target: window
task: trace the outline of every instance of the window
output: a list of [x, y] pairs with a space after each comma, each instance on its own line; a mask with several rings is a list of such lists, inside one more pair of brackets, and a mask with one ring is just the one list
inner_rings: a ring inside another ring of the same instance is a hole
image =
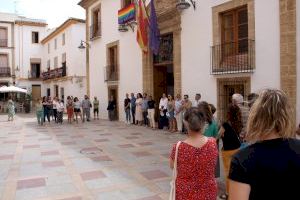
[[47, 62], [47, 69], [50, 70], [50, 58]]
[[58, 57], [55, 57], [54, 60], [54, 68], [57, 68], [58, 66]]
[[91, 35], [91, 39], [96, 37], [101, 36], [101, 13], [100, 11], [101, 9], [100, 5], [92, 11], [92, 24], [90, 29], [91, 29], [90, 31]]
[[9, 67], [8, 58], [8, 54], [0, 54], [0, 68], [8, 68]]
[[122, 0], [122, 8], [124, 8], [128, 6], [133, 3], [133, 0]]
[[50, 52], [50, 43], [48, 43], [48, 55]]
[[31, 63], [31, 75], [30, 73], [31, 77], [32, 78], [40, 78], [40, 63]]
[[65, 33], [63, 33], [62, 36], [62, 45], [65, 45]]
[[54, 49], [57, 49], [57, 39], [55, 39], [54, 42]]
[[7, 32], [7, 28], [5, 27], [0, 27], [0, 47], [6, 47], [8, 46], [8, 42], [7, 37], [8, 37]]
[[248, 52], [248, 14], [247, 7], [242, 7], [237, 9], [226, 12], [221, 14], [222, 22], [222, 43], [224, 44], [228, 44], [228, 48], [230, 48], [230, 51], [234, 51], [231, 53], [235, 53], [235, 54]]
[[39, 43], [39, 32], [32, 32], [32, 43]]
[[63, 53], [62, 56], [62, 63], [66, 63], [66, 53]]

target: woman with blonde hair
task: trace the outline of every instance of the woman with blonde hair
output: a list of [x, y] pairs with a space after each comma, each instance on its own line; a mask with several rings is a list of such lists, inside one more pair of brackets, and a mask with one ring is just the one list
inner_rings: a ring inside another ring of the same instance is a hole
[[252, 144], [242, 149], [236, 154], [232, 158], [229, 176], [230, 180], [229, 197], [230, 200], [237, 200], [276, 199], [296, 199], [299, 194], [299, 189], [300, 171], [300, 141], [295, 138], [295, 127], [293, 110], [290, 105], [288, 98], [283, 91], [275, 89], [265, 89], [260, 93], [258, 98], [253, 105], [251, 109], [247, 126], [247, 135], [246, 140]]

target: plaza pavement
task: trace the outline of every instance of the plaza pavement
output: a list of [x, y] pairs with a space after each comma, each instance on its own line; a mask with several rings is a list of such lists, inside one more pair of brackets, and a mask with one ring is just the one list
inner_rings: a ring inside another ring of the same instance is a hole
[[0, 115], [0, 199], [5, 200], [95, 200], [157, 200], [168, 199], [171, 176], [168, 159], [171, 145], [185, 136], [136, 126], [129, 126], [119, 122], [111, 122], [103, 120], [97, 120], [89, 123], [69, 124], [58, 125], [52, 122], [43, 126], [38, 126], [33, 115], [18, 115], [14, 122], [7, 122], [7, 115]]

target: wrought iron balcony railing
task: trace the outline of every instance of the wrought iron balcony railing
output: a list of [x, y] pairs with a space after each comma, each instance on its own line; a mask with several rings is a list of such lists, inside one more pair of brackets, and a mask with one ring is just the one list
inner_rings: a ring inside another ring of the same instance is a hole
[[118, 81], [119, 79], [119, 74], [118, 67], [115, 65], [109, 65], [111, 66], [107, 66], [104, 68], [105, 72], [105, 80], [106, 82], [113, 81]]
[[34, 71], [28, 71], [28, 79], [40, 79], [41, 78], [41, 74]]
[[0, 47], [8, 47], [8, 40], [6, 39], [0, 39]]
[[0, 77], [11, 77], [11, 71], [10, 67], [0, 67]]
[[211, 74], [217, 75], [220, 74], [224, 74], [247, 73], [252, 73], [255, 68], [255, 44], [254, 40], [243, 40], [239, 42], [233, 42], [217, 45], [211, 47]]
[[90, 39], [97, 38], [95, 37], [100, 37], [101, 35], [101, 24], [99, 21], [98, 23], [92, 24], [90, 27]]
[[47, 71], [42, 73], [42, 76], [43, 80], [55, 79], [56, 78], [65, 77], [66, 75], [66, 68], [64, 65], [63, 67], [57, 68], [50, 70]]

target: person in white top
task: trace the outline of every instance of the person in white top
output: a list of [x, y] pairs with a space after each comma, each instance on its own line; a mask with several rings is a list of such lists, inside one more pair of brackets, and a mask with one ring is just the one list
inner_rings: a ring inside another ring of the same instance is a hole
[[194, 101], [192, 106], [194, 107], [198, 107], [198, 106], [201, 101], [200, 102], [201, 98], [201, 94], [199, 93], [198, 92], [195, 96], [195, 101]]
[[168, 102], [168, 98], [167, 98], [165, 93], [163, 93], [161, 100], [160, 98], [159, 107], [160, 112], [158, 126], [159, 129], [163, 129], [164, 127], [168, 126], [168, 120], [166, 116]]
[[63, 121], [63, 116], [64, 108], [64, 104], [62, 100], [58, 100], [57, 102], [59, 103], [56, 105], [58, 113], [57, 111], [57, 123], [61, 123], [62, 125]]
[[182, 116], [183, 118], [182, 113], [183, 107], [182, 102], [183, 104], [181, 97], [181, 95], [179, 94], [176, 95], [175, 106], [175, 115], [177, 127], [177, 131], [182, 132], [182, 125], [183, 123]]

